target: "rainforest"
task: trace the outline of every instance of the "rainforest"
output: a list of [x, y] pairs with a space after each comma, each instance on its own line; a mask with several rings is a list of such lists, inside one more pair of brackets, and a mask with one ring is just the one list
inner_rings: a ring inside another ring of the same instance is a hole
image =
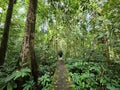
[[0, 90], [120, 90], [120, 0], [0, 0]]

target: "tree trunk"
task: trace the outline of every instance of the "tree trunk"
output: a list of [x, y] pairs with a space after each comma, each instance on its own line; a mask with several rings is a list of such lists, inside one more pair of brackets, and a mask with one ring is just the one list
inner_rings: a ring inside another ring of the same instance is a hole
[[98, 39], [99, 43], [101, 43], [103, 46], [102, 50], [103, 48], [103, 55], [108, 61], [109, 63], [110, 58], [109, 53], [108, 40], [106, 36], [103, 37]]
[[17, 0], [9, 0], [9, 3], [7, 12], [6, 19], [4, 27], [4, 30], [1, 43], [0, 52], [0, 65], [3, 65], [5, 60], [5, 57], [7, 49], [7, 44], [8, 40], [9, 32], [11, 21], [13, 9], [13, 6], [16, 1]]
[[30, 0], [29, 7], [27, 15], [26, 25], [25, 28], [25, 33], [23, 43], [21, 54], [20, 58], [22, 62], [22, 67], [26, 67], [27, 66], [31, 68], [31, 71], [34, 78], [34, 81], [37, 82], [38, 76], [38, 67], [36, 61], [34, 48], [34, 44], [35, 30], [36, 13], [37, 5], [37, 0]]

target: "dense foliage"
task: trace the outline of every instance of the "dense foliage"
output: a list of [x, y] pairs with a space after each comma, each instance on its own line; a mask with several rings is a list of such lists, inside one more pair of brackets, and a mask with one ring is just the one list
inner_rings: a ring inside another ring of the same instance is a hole
[[[19, 58], [21, 54], [21, 51], [23, 40], [25, 33], [25, 26], [27, 15], [28, 8], [29, 4], [29, 0], [16, 0], [18, 1], [14, 4], [12, 17], [10, 27], [9, 38], [7, 46], [7, 50], [4, 64], [0, 66], [0, 90], [20, 90], [17, 88], [21, 88], [24, 90], [36, 90], [36, 88], [44, 90], [51, 90], [53, 82], [54, 75], [56, 64], [58, 58], [57, 53], [60, 50], [62, 50], [64, 54], [63, 57], [65, 61], [67, 67], [69, 71], [69, 74], [74, 85], [76, 90], [120, 90], [120, 73], [119, 75], [120, 67], [120, 9], [120, 0], [38, 0], [37, 7], [36, 17], [35, 40], [34, 44], [35, 52], [36, 59], [38, 67], [38, 83], [34, 82], [32, 72], [30, 67], [25, 67], [18, 68], [18, 62], [21, 67], [21, 63], [19, 62]], [[3, 33], [9, 0], [0, 0], [0, 43], [2, 40]]]

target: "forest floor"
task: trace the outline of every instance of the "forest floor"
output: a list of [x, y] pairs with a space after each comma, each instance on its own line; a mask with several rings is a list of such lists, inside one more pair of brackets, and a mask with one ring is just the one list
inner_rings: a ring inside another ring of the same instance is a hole
[[65, 65], [63, 60], [59, 60], [57, 63], [57, 67], [54, 75], [54, 81], [53, 90], [75, 90], [74, 87], [74, 86], [72, 82], [67, 69]]

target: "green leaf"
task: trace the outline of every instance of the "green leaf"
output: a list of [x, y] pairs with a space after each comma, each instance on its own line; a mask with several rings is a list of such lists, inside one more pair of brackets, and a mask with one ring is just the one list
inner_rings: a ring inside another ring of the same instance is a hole
[[33, 79], [32, 81], [26, 81], [26, 82], [23, 86], [23, 90], [32, 90], [32, 88], [33, 88], [35, 83], [34, 83]]
[[112, 90], [120, 90], [119, 88], [117, 88], [114, 86], [110, 84], [107, 84], [107, 89]]
[[28, 75], [28, 73], [22, 72], [21, 71], [21, 76], [24, 77]]
[[23, 68], [25, 69], [21, 69], [21, 72], [31, 72], [30, 68]]
[[8, 83], [7, 88], [7, 90], [13, 90], [12, 84], [10, 83]]
[[14, 80], [15, 80], [21, 76], [21, 72], [20, 71], [16, 71], [16, 73], [14, 73], [15, 77]]

